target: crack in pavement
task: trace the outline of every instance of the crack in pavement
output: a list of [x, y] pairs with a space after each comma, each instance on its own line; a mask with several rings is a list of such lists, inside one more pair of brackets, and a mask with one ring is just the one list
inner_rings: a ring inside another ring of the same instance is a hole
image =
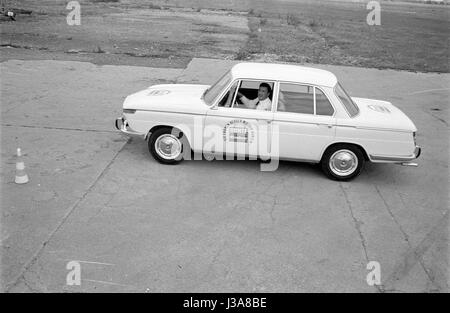
[[446, 126], [448, 127], [449, 125], [447, 121], [442, 118], [441, 118], [437, 116], [436, 116], [427, 110], [423, 109], [422, 110], [422, 111], [430, 116], [435, 119], [441, 122]]
[[[348, 195], [345, 189], [342, 184], [342, 182], [338, 182], [340, 187], [343, 192], [345, 200], [346, 200], [347, 206], [350, 212], [350, 214], [354, 223], [355, 228], [360, 238], [360, 240], [366, 259], [367, 263], [369, 263], [369, 259], [367, 249], [367, 244], [364, 236], [362, 232], [361, 227], [362, 222], [357, 219], [354, 214], [353, 210], [352, 205], [348, 197]], [[382, 293], [383, 289], [379, 286], [378, 285], [374, 285], [378, 292]]]
[[344, 196], [345, 199], [352, 218], [356, 229], [359, 235], [362, 247], [363, 247], [364, 252], [367, 262], [369, 262], [369, 260], [367, 250], [366, 241], [363, 235], [360, 227], [361, 225], [361, 221], [360, 221], [355, 217], [350, 200], [349, 201], [348, 195], [344, 187], [343, 187], [341, 182], [338, 183], [340, 187], [343, 192]]
[[[390, 207], [385, 199], [382, 195], [377, 185], [374, 185], [375, 188], [377, 193], [382, 200], [387, 211], [395, 223], [398, 227], [409, 247], [409, 251], [410, 250], [414, 249], [409, 240], [409, 237], [402, 227], [393, 213], [390, 208]], [[422, 268], [426, 274], [428, 278], [433, 285], [433, 286], [437, 287], [436, 283], [432, 276], [431, 276], [424, 263], [422, 259], [421, 259], [419, 260], [418, 260]]]
[[22, 280], [23, 280], [26, 285], [25, 275], [28, 270], [33, 266], [41, 254], [41, 253], [45, 247], [79, 205], [87, 196], [95, 186], [105, 175], [111, 167], [114, 162], [120, 153], [130, 141], [130, 137], [122, 146], [108, 163], [105, 167], [93, 182], [88, 188], [82, 195], [69, 209], [56, 227], [49, 235], [46, 240], [44, 240], [32, 256], [24, 265], [17, 276], [13, 279], [11, 283], [7, 284], [4, 290], [8, 292]]
[[[411, 248], [406, 254], [400, 262], [395, 266], [393, 271], [390, 276], [386, 280], [385, 285], [393, 285], [394, 282], [398, 281], [404, 277], [407, 276], [411, 269], [419, 262], [423, 262], [422, 258], [423, 256], [435, 242], [448, 225], [448, 216], [449, 210], [447, 209], [443, 214], [443, 216], [437, 223], [433, 228], [415, 248]], [[429, 272], [425, 270], [428, 277]], [[435, 281], [433, 279], [432, 281], [436, 285]]]

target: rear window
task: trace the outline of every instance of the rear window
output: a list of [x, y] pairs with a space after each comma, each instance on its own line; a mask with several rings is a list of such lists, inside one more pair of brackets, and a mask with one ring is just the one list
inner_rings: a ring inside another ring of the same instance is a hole
[[352, 117], [356, 116], [359, 112], [359, 108], [357, 106], [346, 92], [339, 83], [334, 88], [336, 96], [338, 97], [351, 117]]

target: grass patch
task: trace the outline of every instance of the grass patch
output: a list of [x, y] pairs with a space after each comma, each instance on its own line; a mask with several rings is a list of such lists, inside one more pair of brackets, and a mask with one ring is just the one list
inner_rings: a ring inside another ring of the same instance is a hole
[[236, 54], [235, 59], [236, 60], [242, 60], [240, 61], [249, 60], [251, 58], [251, 54], [249, 53], [250, 52], [244, 49], [242, 49]]
[[158, 10], [162, 10], [162, 7], [153, 3], [149, 3], [147, 7], [150, 9]]
[[[397, 2], [383, 2], [381, 26], [370, 26], [365, 22], [368, 11], [364, 2], [298, 0], [294, 1], [245, 0], [237, 1], [209, 0], [87, 0], [89, 7], [82, 14], [96, 15], [101, 14], [124, 13], [111, 19], [104, 19], [94, 27], [82, 27], [77, 34], [60, 29], [52, 22], [54, 29], [46, 22], [67, 14], [64, 6], [55, 6], [53, 1], [44, 1], [40, 9], [33, 12], [38, 24], [3, 23], [0, 44], [6, 44], [11, 40], [23, 47], [47, 47], [52, 51], [66, 51], [74, 47], [86, 52], [103, 53], [108, 54], [130, 52], [137, 48], [145, 55], [150, 57], [168, 54], [184, 58], [196, 56], [219, 58], [233, 57], [244, 60], [253, 59], [272, 61], [306, 62], [378, 68], [386, 68], [426, 72], [450, 72], [448, 37], [450, 6], [414, 5]], [[142, 10], [188, 9], [184, 14], [199, 12], [200, 8], [207, 14], [193, 14], [196, 18], [181, 20], [169, 10], [165, 16], [158, 19], [158, 23], [138, 17], [132, 24], [124, 19], [135, 18], [136, 13], [129, 8]], [[248, 19], [240, 27], [219, 21], [229, 16], [231, 20]], [[60, 33], [61, 38], [68, 39], [56, 41], [54, 36], [49, 34]], [[98, 41], [98, 33], [111, 40]], [[120, 5], [99, 5], [103, 3], [120, 2]], [[246, 38], [242, 37], [248, 23], [249, 31]], [[217, 39], [212, 45], [209, 37]], [[208, 25], [217, 18], [217, 24]], [[210, 14], [218, 14], [211, 20]], [[116, 43], [121, 49], [113, 48]]]
[[[366, 22], [367, 11], [364, 5], [336, 3], [319, 4], [314, 2], [302, 3], [285, 3], [276, 7], [266, 5], [265, 9], [256, 5], [252, 12], [252, 16], [248, 16], [250, 32], [248, 42], [236, 56], [236, 59], [262, 59], [269, 61], [281, 61], [302, 63], [306, 62], [366, 67], [382, 69], [394, 69], [425, 72], [450, 72], [447, 31], [450, 27], [450, 22], [445, 18], [450, 11], [439, 11], [432, 8], [436, 6], [422, 7], [414, 7], [415, 14], [405, 13], [407, 6], [403, 11], [397, 9], [398, 4], [392, 4], [396, 10], [389, 10], [390, 4], [386, 3], [380, 26], [369, 26]], [[263, 13], [259, 19], [257, 13]]]
[[97, 46], [93, 51], [93, 53], [105, 53], [105, 51], [99, 46]]
[[301, 24], [301, 19], [295, 15], [291, 14], [287, 14], [286, 19], [287, 24], [293, 26], [299, 26], [297, 25]]
[[318, 24], [316, 20], [314, 19], [313, 19], [309, 21], [308, 24], [309, 27], [314, 27], [318, 26]]

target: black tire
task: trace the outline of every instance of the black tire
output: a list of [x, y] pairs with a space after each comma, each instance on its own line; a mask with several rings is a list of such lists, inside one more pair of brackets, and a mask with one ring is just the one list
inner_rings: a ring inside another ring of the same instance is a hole
[[[182, 132], [175, 128], [167, 127], [163, 127], [165, 128], [160, 128], [153, 132], [150, 137], [148, 141], [148, 147], [149, 151], [154, 158], [154, 159], [163, 164], [170, 164], [172, 165], [177, 164], [183, 160], [186, 153], [190, 154], [191, 150], [190, 149], [189, 144]], [[159, 138], [165, 135], [169, 135], [174, 137], [178, 139], [181, 145], [181, 151], [176, 157], [172, 158], [163, 157], [160, 152], [158, 152], [155, 144]]]
[[[360, 148], [356, 146], [349, 144], [338, 144], [332, 146], [326, 150], [322, 158], [321, 163], [321, 167], [324, 173], [330, 178], [334, 180], [343, 181], [348, 181], [354, 178], [359, 175], [364, 165], [365, 161], [364, 155]], [[341, 156], [345, 159], [339, 162], [339, 156]], [[336, 161], [330, 164], [330, 160], [332, 158]], [[352, 163], [355, 158], [357, 163]], [[344, 158], [349, 157], [348, 160]], [[339, 172], [340, 169], [343, 172]], [[345, 168], [349, 167], [348, 170]], [[339, 165], [335, 164], [339, 163]]]

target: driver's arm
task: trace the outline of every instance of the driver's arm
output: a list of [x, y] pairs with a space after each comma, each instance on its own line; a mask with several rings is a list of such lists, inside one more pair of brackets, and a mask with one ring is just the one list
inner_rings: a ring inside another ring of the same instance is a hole
[[258, 103], [258, 98], [251, 100], [247, 98], [242, 94], [239, 91], [238, 93], [238, 97], [239, 95], [240, 99], [245, 106], [250, 109], [255, 109], [256, 107], [257, 101]]

